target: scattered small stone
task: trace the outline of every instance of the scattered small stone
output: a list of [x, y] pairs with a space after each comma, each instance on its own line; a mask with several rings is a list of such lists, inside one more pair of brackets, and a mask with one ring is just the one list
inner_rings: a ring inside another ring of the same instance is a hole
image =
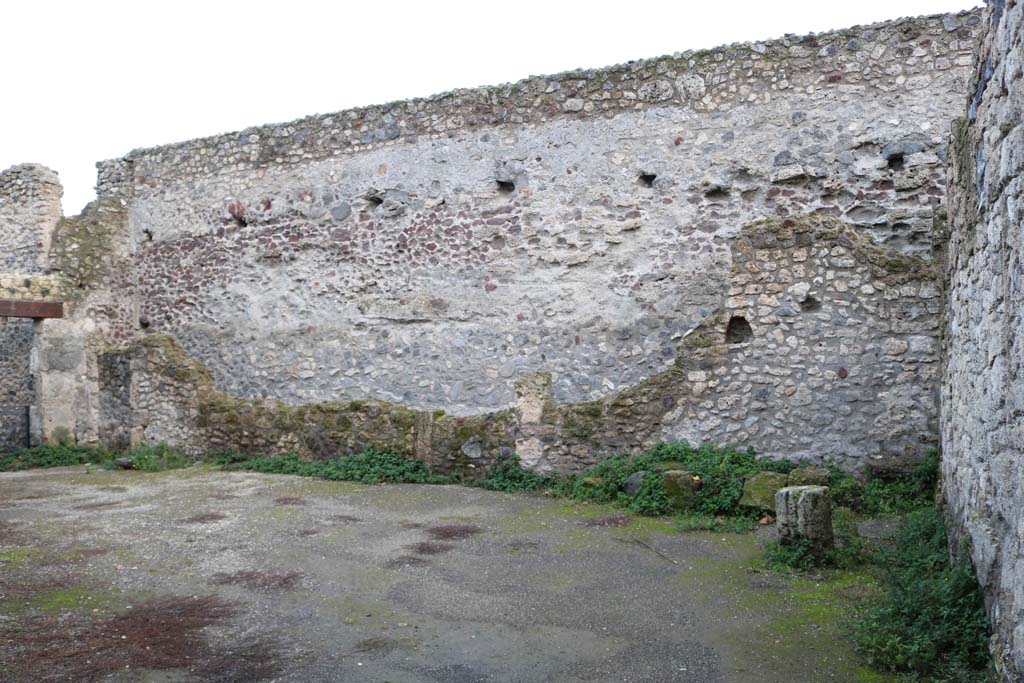
[[627, 515], [621, 514], [619, 515], [611, 515], [592, 518], [585, 521], [585, 526], [592, 527], [622, 527], [630, 525], [634, 522], [634, 517]]

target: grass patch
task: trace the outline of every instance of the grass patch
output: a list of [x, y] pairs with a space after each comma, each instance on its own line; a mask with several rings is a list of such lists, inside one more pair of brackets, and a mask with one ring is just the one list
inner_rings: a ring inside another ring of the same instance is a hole
[[238, 453], [219, 453], [213, 460], [227, 469], [240, 469], [266, 473], [289, 474], [331, 480], [355, 481], [367, 484], [392, 483], [446, 484], [458, 482], [456, 477], [431, 473], [424, 463], [407, 459], [400, 455], [370, 450], [333, 460], [306, 462], [293, 455], [249, 458]]
[[860, 650], [873, 666], [907, 675], [907, 681], [934, 683], [946, 682], [977, 683], [990, 680], [988, 645], [990, 633], [981, 593], [973, 568], [965, 556], [952, 565], [948, 558], [947, 533], [941, 513], [932, 509], [910, 513], [893, 548], [881, 550], [877, 564], [881, 593], [866, 600], [852, 621], [852, 634]]
[[[704, 522], [706, 529], [712, 525], [705, 520], [721, 517], [749, 517], [739, 506], [744, 478], [761, 471], [788, 472], [796, 466], [789, 462], [758, 458], [753, 452], [709, 445], [694, 448], [684, 442], [660, 443], [644, 453], [633, 456], [624, 454], [613, 456], [585, 472], [559, 483], [558, 491], [577, 500], [614, 504], [640, 515], [665, 515], [674, 512], [671, 503], [664, 491], [661, 471], [666, 463], [671, 463], [671, 468], [684, 470], [700, 477], [702, 484], [695, 494], [693, 504], [688, 512]], [[621, 490], [627, 478], [640, 471], [648, 472], [636, 496], [628, 496]], [[752, 529], [751, 523], [744, 522], [737, 525]]]
[[890, 479], [876, 478], [864, 484], [848, 474], [838, 470], [833, 470], [830, 485], [834, 505], [848, 508], [867, 516], [891, 516], [905, 514], [934, 506], [934, 496], [939, 477], [939, 452], [933, 449], [929, 451], [924, 460], [913, 468], [909, 475]]
[[23, 449], [10, 453], [0, 455], [0, 470], [7, 471], [14, 471], [35, 468], [46, 468], [70, 466], [108, 461], [112, 461], [114, 455], [104, 449], [94, 447], [71, 445], [47, 445], [27, 449]]
[[[903, 479], [875, 480], [862, 487], [847, 475], [833, 476], [833, 500], [855, 508], [836, 508], [833, 513], [835, 547], [817, 555], [808, 542], [769, 544], [765, 550], [765, 562], [770, 568], [804, 571], [820, 567], [842, 569], [866, 565], [876, 576], [879, 588], [859, 601], [846, 625], [859, 651], [873, 668], [897, 675], [900, 683], [994, 683], [988, 650], [990, 631], [980, 589], [966, 551], [955, 564], [949, 561], [947, 534], [942, 514], [933, 506], [939, 474], [937, 453], [932, 454]], [[894, 542], [873, 544], [858, 536], [856, 525], [865, 516], [887, 516], [906, 514]]]
[[58, 445], [46, 445], [20, 450], [0, 456], [0, 471], [15, 471], [36, 468], [48, 468], [95, 464], [107, 469], [116, 469], [115, 458], [130, 458], [132, 462], [132, 469], [151, 472], [183, 468], [191, 465], [193, 460], [180, 451], [163, 444], [155, 446], [142, 446], [123, 452], [111, 451], [101, 447], [62, 444]]

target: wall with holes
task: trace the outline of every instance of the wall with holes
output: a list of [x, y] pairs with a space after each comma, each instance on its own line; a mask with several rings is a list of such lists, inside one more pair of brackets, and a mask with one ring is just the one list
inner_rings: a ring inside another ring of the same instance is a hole
[[100, 167], [100, 197], [127, 197], [140, 331], [171, 334], [213, 371], [218, 387], [237, 396], [278, 398], [293, 404], [338, 398], [375, 398], [470, 415], [511, 404], [515, 376], [527, 371], [551, 371], [556, 401], [599, 399], [671, 366], [680, 337], [720, 308], [729, 296], [730, 238], [754, 218], [812, 212], [837, 215], [877, 242], [905, 253], [931, 257], [934, 209], [942, 202], [947, 131], [966, 86], [977, 16], [969, 13], [897, 21], [820, 35], [733, 46], [328, 115], [130, 154]]

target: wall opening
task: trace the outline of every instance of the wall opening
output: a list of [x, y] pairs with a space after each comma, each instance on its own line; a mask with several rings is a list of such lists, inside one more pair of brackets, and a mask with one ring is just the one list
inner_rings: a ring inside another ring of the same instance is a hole
[[904, 168], [904, 154], [899, 153], [888, 156], [887, 163], [890, 170], [899, 171]]
[[753, 336], [753, 331], [748, 321], [742, 316], [734, 316], [730, 318], [726, 331], [726, 342], [729, 344], [741, 344], [752, 340]]
[[821, 307], [821, 303], [814, 296], [807, 296], [805, 300], [800, 303], [800, 309], [804, 312], [811, 312], [819, 310]]
[[497, 180], [496, 183], [497, 189], [499, 193], [509, 194], [515, 191], [516, 187], [514, 181]]
[[654, 183], [657, 178], [657, 175], [652, 173], [641, 173], [638, 177], [638, 182], [641, 186], [648, 187], [653, 187]]

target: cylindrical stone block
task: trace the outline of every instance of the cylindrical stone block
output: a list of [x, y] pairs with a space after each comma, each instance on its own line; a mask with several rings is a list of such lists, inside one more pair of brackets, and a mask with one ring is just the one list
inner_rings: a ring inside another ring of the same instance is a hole
[[781, 543], [787, 544], [805, 540], [810, 541], [815, 551], [820, 552], [833, 547], [833, 536], [830, 488], [823, 486], [792, 486], [783, 488], [776, 493], [776, 520]]

